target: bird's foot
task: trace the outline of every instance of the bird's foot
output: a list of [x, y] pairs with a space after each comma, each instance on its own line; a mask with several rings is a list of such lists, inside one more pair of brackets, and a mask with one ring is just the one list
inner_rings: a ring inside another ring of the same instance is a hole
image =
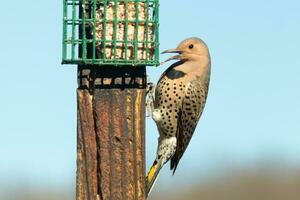
[[154, 83], [150, 82], [147, 83], [146, 100], [146, 109], [147, 113], [146, 117], [152, 116], [152, 114], [154, 110], [154, 97], [153, 95], [155, 86]]

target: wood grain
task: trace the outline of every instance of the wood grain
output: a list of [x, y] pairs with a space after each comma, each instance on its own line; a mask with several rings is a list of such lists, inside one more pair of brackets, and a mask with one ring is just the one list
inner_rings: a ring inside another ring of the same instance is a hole
[[146, 83], [146, 72], [145, 67], [123, 67], [115, 68], [108, 67], [78, 66], [78, 87], [77, 91], [78, 107], [78, 118], [77, 122], [78, 126], [77, 157], [77, 200], [139, 200], [145, 200], [145, 110], [144, 104]]

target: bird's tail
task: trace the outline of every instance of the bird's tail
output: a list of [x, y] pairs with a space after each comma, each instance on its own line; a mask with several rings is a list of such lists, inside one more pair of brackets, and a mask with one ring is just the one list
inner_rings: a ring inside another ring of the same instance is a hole
[[161, 161], [156, 159], [153, 164], [149, 171], [147, 176], [146, 191], [147, 196], [149, 195], [156, 181], [159, 174], [160, 170], [162, 167], [162, 163]]

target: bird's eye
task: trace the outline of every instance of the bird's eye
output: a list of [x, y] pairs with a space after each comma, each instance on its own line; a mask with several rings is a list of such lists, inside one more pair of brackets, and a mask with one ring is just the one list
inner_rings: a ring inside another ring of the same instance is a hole
[[192, 44], [191, 44], [189, 45], [189, 49], [191, 49], [195, 46]]

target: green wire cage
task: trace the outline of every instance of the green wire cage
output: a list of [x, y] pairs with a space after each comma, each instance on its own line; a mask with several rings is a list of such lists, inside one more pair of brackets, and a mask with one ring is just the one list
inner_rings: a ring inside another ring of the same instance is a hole
[[63, 23], [63, 35], [62, 64], [74, 64], [117, 65], [129, 65], [133, 66], [142, 65], [156, 66], [159, 65], [159, 14], [158, 10], [159, 4], [158, 0], [64, 0]]

